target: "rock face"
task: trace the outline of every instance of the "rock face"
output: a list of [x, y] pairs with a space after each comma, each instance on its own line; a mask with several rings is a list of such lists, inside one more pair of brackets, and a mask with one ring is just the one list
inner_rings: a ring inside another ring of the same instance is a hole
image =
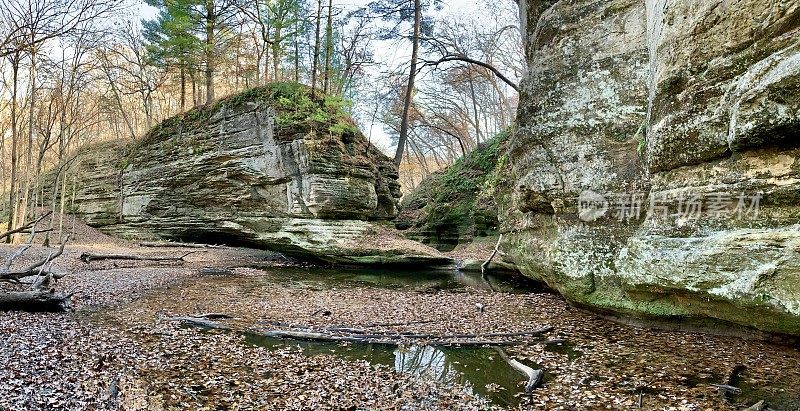
[[[308, 88], [299, 85], [277, 83], [222, 100], [214, 106], [196, 109], [166, 121], [151, 131], [143, 140], [130, 144], [112, 142], [89, 148], [75, 162], [78, 185], [74, 190], [73, 212], [90, 224], [115, 235], [138, 238], [156, 237], [216, 243], [247, 244], [325, 260], [356, 262], [353, 257], [390, 259], [408, 254], [402, 247], [371, 250], [358, 243], [366, 236], [378, 231], [375, 220], [393, 219], [397, 213], [397, 200], [400, 195], [397, 172], [391, 160], [373, 147], [341, 111], [341, 102], [328, 98], [311, 100]], [[413, 258], [420, 257], [419, 252], [411, 252]]]
[[514, 183], [513, 205], [504, 217], [504, 231], [509, 232], [504, 248], [527, 275], [545, 281], [575, 303], [609, 313], [648, 320], [665, 319], [708, 325], [722, 322], [765, 331], [800, 335], [800, 1], [745, 0], [734, 3], [716, 0], [626, 0], [522, 1], [521, 8], [530, 72], [523, 83], [517, 129], [509, 151]]
[[405, 236], [444, 251], [452, 251], [458, 244], [469, 242], [478, 237], [482, 237], [498, 232], [498, 205], [500, 199], [509, 197], [510, 189], [504, 177], [508, 163], [506, 152], [508, 132], [502, 132], [493, 138], [485, 142], [451, 166], [424, 179], [414, 191], [403, 198], [398, 216], [395, 220], [395, 226], [404, 232]]

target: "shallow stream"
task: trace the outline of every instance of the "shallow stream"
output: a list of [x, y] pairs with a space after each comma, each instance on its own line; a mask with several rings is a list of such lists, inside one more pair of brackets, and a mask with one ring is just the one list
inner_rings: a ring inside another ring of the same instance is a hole
[[[477, 274], [468, 274], [451, 271], [428, 271], [424, 272], [302, 269], [247, 267], [266, 271], [269, 275], [260, 276], [254, 275], [211, 276], [198, 278], [183, 286], [159, 290], [118, 309], [135, 311], [134, 316], [145, 317], [164, 310], [174, 313], [187, 314], [199, 312], [226, 312], [240, 305], [240, 299], [247, 300], [244, 305], [270, 298], [270, 294], [278, 287], [283, 290], [325, 291], [340, 289], [361, 290], [367, 288], [406, 291], [422, 294], [439, 293], [484, 293], [490, 288], [496, 292], [511, 293], [542, 293], [536, 284], [519, 277], [488, 277], [490, 286]], [[308, 355], [332, 354], [346, 359], [363, 360], [392, 367], [397, 371], [433, 379], [446, 384], [459, 384], [500, 406], [514, 406], [520, 402], [521, 381], [525, 378], [505, 362], [494, 348], [472, 348], [436, 347], [415, 345], [398, 347], [374, 344], [311, 342], [270, 338], [236, 327], [245, 335], [247, 344], [270, 348], [281, 348], [298, 346]], [[753, 383], [754, 378], [738, 378], [735, 382], [743, 392], [727, 399], [738, 406], [765, 400], [774, 410], [800, 410], [800, 396], [793, 386], [767, 382], [762, 386]], [[560, 356], [562, 365], [572, 363], [587, 354], [587, 348], [592, 349], [594, 345], [578, 344], [567, 337], [562, 343], [545, 344], [543, 348], [543, 356]], [[714, 383], [722, 383], [723, 376], [699, 370], [686, 370], [684, 384], [687, 389], [706, 388]], [[545, 387], [561, 374], [569, 372], [567, 368], [557, 369], [522, 358], [522, 362], [534, 368], [543, 368], [546, 372], [543, 382]], [[115, 315], [111, 310], [93, 317], [95, 321], [114, 322]], [[605, 364], [613, 368], [615, 363], [623, 367], [626, 360], [612, 356]], [[210, 306], [200, 306], [199, 301], [213, 294], [217, 302]], [[635, 397], [639, 391], [651, 394], [646, 387], [631, 387], [631, 395]], [[599, 376], [597, 382], [608, 378]]]

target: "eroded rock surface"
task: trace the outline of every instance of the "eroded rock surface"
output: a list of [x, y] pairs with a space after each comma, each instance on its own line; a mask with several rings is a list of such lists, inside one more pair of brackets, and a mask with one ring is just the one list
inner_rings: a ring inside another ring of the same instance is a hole
[[156, 237], [197, 241], [254, 245], [305, 257], [352, 262], [386, 259], [394, 261], [426, 259], [431, 256], [417, 248], [400, 244], [379, 250], [359, 243], [360, 239], [379, 231], [379, 220], [393, 219], [397, 213], [397, 200], [400, 196], [397, 171], [391, 160], [371, 145], [331, 99], [311, 101], [307, 88], [292, 84], [274, 84], [223, 100], [212, 107], [196, 109], [160, 124], [142, 140], [131, 144], [112, 142], [89, 148], [75, 162], [77, 174], [72, 211], [90, 224], [115, 235], [138, 238]]
[[712, 0], [579, 0], [551, 2], [521, 1], [530, 71], [523, 84], [517, 130], [511, 141], [510, 160], [513, 167], [514, 203], [504, 222], [507, 240], [503, 247], [527, 275], [543, 280], [575, 303], [612, 313], [649, 319], [677, 319], [707, 324], [711, 319], [772, 332], [800, 335], [800, 80], [800, 1], [750, 0], [731, 2]]

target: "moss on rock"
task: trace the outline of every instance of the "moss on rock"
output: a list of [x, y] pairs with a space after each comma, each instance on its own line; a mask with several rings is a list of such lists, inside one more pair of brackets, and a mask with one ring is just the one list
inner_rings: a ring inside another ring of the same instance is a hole
[[396, 220], [396, 227], [405, 230], [407, 237], [429, 244], [442, 251], [452, 250], [458, 243], [468, 242], [475, 237], [490, 235], [496, 232], [498, 226], [497, 191], [508, 190], [507, 181], [503, 174], [508, 162], [506, 154], [506, 145], [509, 133], [504, 131], [480, 146], [448, 168], [433, 174], [422, 181], [415, 191], [405, 196], [401, 204], [401, 211]]

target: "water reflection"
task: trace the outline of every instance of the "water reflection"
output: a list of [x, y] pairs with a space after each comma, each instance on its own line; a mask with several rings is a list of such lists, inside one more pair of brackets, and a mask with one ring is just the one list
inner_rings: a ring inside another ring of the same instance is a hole
[[399, 348], [394, 351], [395, 359], [395, 370], [425, 377], [432, 377], [441, 382], [448, 384], [454, 384], [459, 382], [459, 372], [454, 368], [444, 352], [437, 348], [430, 346], [412, 346]]
[[[277, 270], [266, 265], [250, 265], [249, 268], [261, 269], [280, 276], [264, 278], [264, 282], [281, 284], [291, 287], [307, 289], [326, 289], [334, 287], [358, 287], [367, 286], [394, 289], [410, 289], [432, 292], [440, 290], [455, 290], [467, 288], [512, 293], [542, 292], [542, 285], [519, 274], [505, 273], [496, 276], [490, 274], [483, 279], [480, 273], [449, 270], [433, 270], [415, 271], [396, 269], [379, 269], [361, 270], [357, 269], [297, 268], [284, 268]], [[491, 284], [490, 288], [487, 281]]]
[[[380, 364], [394, 367], [396, 371], [433, 379], [448, 385], [461, 384], [470, 392], [480, 395], [498, 405], [511, 406], [518, 404], [520, 399], [516, 396], [521, 390], [520, 383], [524, 377], [502, 360], [494, 349], [469, 347], [459, 348], [420, 346], [394, 347], [385, 345], [367, 344], [341, 344], [324, 342], [290, 341], [246, 333], [246, 341], [251, 344], [272, 349], [280, 349], [289, 346], [298, 346], [308, 355], [331, 354], [351, 360], [366, 360], [374, 364]], [[553, 377], [546, 373], [545, 382]], [[528, 364], [539, 368], [537, 364]]]

